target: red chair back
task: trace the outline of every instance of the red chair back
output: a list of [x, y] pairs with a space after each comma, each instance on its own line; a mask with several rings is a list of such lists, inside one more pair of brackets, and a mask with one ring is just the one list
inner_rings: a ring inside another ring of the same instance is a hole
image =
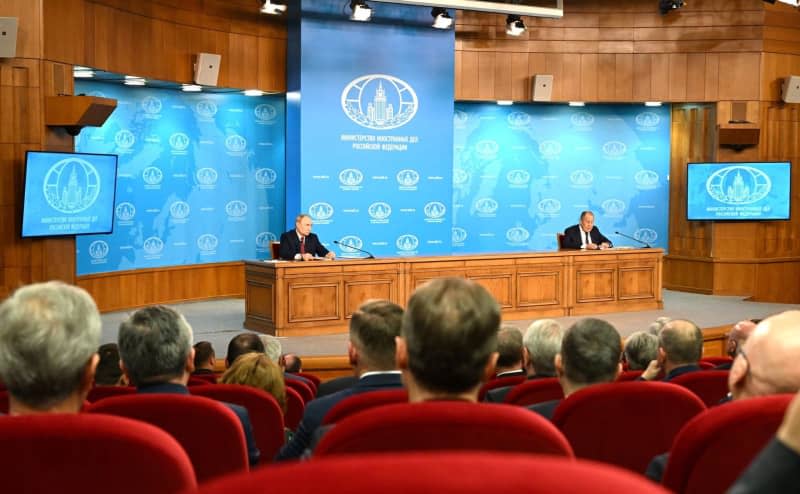
[[643, 372], [642, 370], [628, 370], [621, 372], [616, 381], [619, 382], [633, 381], [640, 377]]
[[552, 421], [566, 436], [578, 457], [611, 463], [643, 474], [650, 460], [655, 456], [669, 450], [675, 437], [683, 425], [706, 408], [702, 401], [687, 389], [664, 382], [617, 382], [589, 386], [570, 395], [555, 410]]
[[285, 378], [284, 380], [287, 388], [291, 388], [295, 390], [300, 395], [303, 400], [304, 404], [306, 404], [315, 398], [315, 391], [307, 384], [301, 381], [294, 379]]
[[111, 397], [94, 403], [89, 409], [89, 413], [102, 413], [127, 417], [150, 423], [166, 431], [174, 437], [187, 452], [194, 468], [198, 482], [202, 483], [211, 478], [230, 473], [248, 470], [248, 457], [244, 433], [240, 422], [235, 413], [222, 404], [207, 398], [177, 394], [138, 394], [134, 395]]
[[725, 370], [705, 370], [703, 371], [686, 373], [678, 376], [669, 381], [672, 384], [680, 385], [690, 390], [694, 393], [709, 407], [717, 405], [728, 394], [728, 379], [729, 371]]
[[207, 380], [207, 379], [192, 375], [193, 376], [190, 376], [188, 381], [187, 386], [204, 386], [212, 383]]
[[512, 376], [496, 378], [492, 379], [484, 384], [479, 391], [478, 401], [484, 401], [485, 397], [489, 390], [509, 386], [513, 386], [523, 382], [527, 379], [525, 375], [520, 375], [518, 376]]
[[700, 360], [702, 361], [698, 361], [697, 365], [702, 369], [700, 370], [709, 370], [713, 369], [716, 365], [708, 361], [706, 361]]
[[225, 402], [236, 404], [246, 408], [252, 425], [255, 441], [260, 451], [262, 463], [271, 461], [283, 445], [285, 440], [283, 414], [277, 401], [272, 395], [263, 390], [248, 386], [231, 384], [214, 384], [216, 385], [197, 386], [191, 387], [190, 391], [193, 395], [202, 396]]
[[374, 452], [468, 450], [540, 453], [571, 457], [573, 453], [569, 444], [562, 434], [546, 419], [525, 409], [498, 404], [472, 403], [457, 401], [430, 401], [432, 402], [392, 404], [375, 408], [344, 418], [324, 436], [314, 451], [315, 457], [343, 454]]
[[552, 400], [561, 399], [564, 397], [562, 388], [557, 378], [540, 378], [528, 380], [515, 386], [508, 394], [505, 398], [504, 403], [525, 406]]
[[194, 491], [196, 487], [195, 475], [189, 457], [177, 441], [164, 431], [149, 424], [120, 417], [89, 414], [36, 414], [0, 418], [0, 463], [3, 467], [3, 492], [59, 492], [76, 493], [113, 492], [117, 494], [169, 494]]
[[702, 362], [706, 362], [711, 363], [714, 367], [724, 364], [728, 363], [732, 363], [733, 359], [728, 356], [710, 356], [706, 357], [703, 357], [699, 360]]
[[321, 383], [321, 379], [317, 376], [313, 374], [305, 372], [297, 372], [292, 374], [302, 377], [306, 379], [312, 383], [314, 387], [315, 396], [316, 396], [316, 392], [319, 387]]
[[384, 390], [355, 394], [341, 401], [332, 407], [326, 414], [323, 419], [322, 424], [324, 425], [336, 423], [346, 417], [367, 409], [389, 404], [408, 402], [408, 392], [404, 389], [394, 389], [390, 390]]
[[86, 400], [92, 403], [108, 397], [124, 395], [135, 394], [137, 390], [133, 387], [125, 386], [94, 386], [89, 392]]
[[665, 487], [679, 493], [703, 493], [726, 492], [738, 477], [773, 436], [781, 423], [786, 409], [794, 395], [774, 395], [733, 401], [699, 414], [686, 424], [675, 439], [662, 482]]
[[325, 486], [325, 494], [385, 494], [430, 493], [485, 494], [501, 487], [509, 492], [542, 493], [580, 493], [595, 492], [653, 494], [669, 494], [666, 490], [645, 478], [609, 465], [550, 456], [512, 454], [463, 452], [427, 453], [401, 453], [389, 455], [351, 455], [291, 463], [257, 470], [249, 474], [230, 476], [200, 487], [199, 494], [262, 493], [267, 485], [271, 491], [289, 491], [305, 494], [319, 492], [319, 486]]
[[304, 413], [305, 403], [299, 393], [294, 389], [288, 386], [285, 388], [286, 396], [286, 400], [287, 410], [284, 419], [284, 425], [291, 430], [296, 430], [302, 419]]
[[213, 373], [202, 373], [200, 374], [192, 374], [189, 379], [192, 380], [197, 384], [195, 385], [200, 385], [199, 380], [205, 381], [206, 384], [217, 384], [217, 375]]
[[6, 390], [2, 390], [0, 393], [0, 413], [8, 415], [9, 411], [9, 392]]

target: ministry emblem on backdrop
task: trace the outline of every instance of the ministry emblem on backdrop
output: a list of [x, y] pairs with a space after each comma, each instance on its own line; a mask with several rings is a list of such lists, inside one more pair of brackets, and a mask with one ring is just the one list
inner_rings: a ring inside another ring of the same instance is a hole
[[213, 119], [218, 110], [217, 105], [213, 101], [206, 99], [199, 101], [194, 106], [196, 114], [203, 120], [208, 120]]
[[255, 171], [254, 177], [257, 184], [262, 187], [266, 187], [273, 186], [277, 180], [277, 172], [270, 168], [260, 168]]
[[415, 90], [406, 82], [394, 76], [383, 74], [370, 74], [356, 78], [346, 85], [341, 95], [341, 106], [346, 116], [355, 123], [363, 127], [375, 130], [387, 130], [401, 127], [411, 121], [417, 112], [419, 104]]
[[351, 235], [347, 235], [339, 238], [339, 246], [344, 257], [357, 257], [360, 255], [357, 249], [361, 249], [363, 247], [363, 243], [362, 239], [357, 236]]
[[707, 179], [706, 188], [710, 196], [720, 202], [731, 205], [739, 205], [752, 203], [761, 200], [769, 194], [772, 186], [771, 178], [762, 171], [748, 166], [729, 166], [715, 172]]
[[267, 104], [260, 104], [255, 107], [253, 111], [257, 121], [260, 123], [265, 123], [273, 121], [277, 115], [277, 111], [273, 105]]
[[88, 250], [89, 254], [92, 259], [92, 264], [97, 264], [104, 263], [110, 250], [110, 248], [107, 242], [100, 240], [96, 240], [91, 243]]
[[54, 163], [45, 175], [43, 186], [43, 195], [50, 207], [62, 213], [73, 214], [83, 211], [92, 206], [98, 198], [100, 191], [100, 180], [98, 172], [90, 162], [77, 158], [67, 158]]
[[330, 220], [334, 213], [334, 209], [332, 205], [328, 203], [324, 202], [317, 202], [310, 205], [308, 209], [308, 213], [312, 218], [316, 222], [323, 224], [330, 223]]
[[466, 240], [468, 236], [467, 232], [464, 228], [460, 227], [452, 227], [452, 237], [451, 239], [454, 246], [463, 246], [463, 244]]
[[414, 252], [418, 249], [419, 245], [419, 239], [415, 235], [409, 234], [403, 234], [397, 238], [396, 243], [396, 247], [402, 252], [400, 253], [410, 254]]
[[594, 181], [594, 177], [592, 172], [587, 169], [578, 169], [570, 173], [570, 182], [574, 188], [586, 188], [592, 186]]
[[658, 238], [657, 232], [655, 230], [648, 228], [640, 228], [635, 231], [633, 236], [637, 239], [648, 244], [654, 244]]
[[651, 112], [643, 112], [636, 115], [635, 120], [637, 126], [642, 130], [654, 130], [659, 125], [661, 118], [657, 113]]
[[256, 236], [255, 241], [256, 247], [258, 251], [269, 251], [271, 242], [277, 241], [277, 236], [271, 232], [261, 232]]

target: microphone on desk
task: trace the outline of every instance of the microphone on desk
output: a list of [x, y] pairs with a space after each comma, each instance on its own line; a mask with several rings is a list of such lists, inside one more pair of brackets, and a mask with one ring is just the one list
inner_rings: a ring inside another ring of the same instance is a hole
[[350, 244], [341, 242], [337, 240], [333, 240], [333, 243], [339, 245], [367, 254], [366, 260], [367, 259], [375, 259], [374, 255], [367, 251]]
[[632, 240], [641, 244], [646, 248], [652, 248], [652, 246], [648, 243], [629, 235], [627, 235], [618, 231], [615, 231], [615, 234], [619, 235], [625, 238]]

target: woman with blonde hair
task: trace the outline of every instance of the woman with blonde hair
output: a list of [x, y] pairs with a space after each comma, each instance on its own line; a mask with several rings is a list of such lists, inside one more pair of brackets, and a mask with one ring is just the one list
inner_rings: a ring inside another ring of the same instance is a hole
[[286, 396], [283, 372], [278, 366], [262, 353], [258, 352], [252, 352], [239, 356], [221, 377], [220, 383], [246, 385], [263, 390], [270, 394], [275, 398], [284, 414], [286, 413]]

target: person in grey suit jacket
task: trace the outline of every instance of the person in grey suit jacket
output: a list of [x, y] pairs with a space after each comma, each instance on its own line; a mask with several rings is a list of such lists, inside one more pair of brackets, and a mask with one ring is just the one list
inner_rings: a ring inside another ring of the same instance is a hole
[[572, 249], [578, 249], [595, 250], [608, 248], [612, 246], [612, 242], [602, 234], [594, 224], [594, 214], [590, 211], [582, 211], [579, 224], [574, 225], [565, 229], [561, 247]]
[[282, 234], [280, 238], [279, 253], [280, 259], [289, 260], [301, 260], [308, 261], [316, 258], [335, 259], [335, 253], [325, 248], [319, 240], [317, 236], [311, 232], [313, 222], [310, 216], [306, 214], [300, 214], [296, 217], [295, 228]]

